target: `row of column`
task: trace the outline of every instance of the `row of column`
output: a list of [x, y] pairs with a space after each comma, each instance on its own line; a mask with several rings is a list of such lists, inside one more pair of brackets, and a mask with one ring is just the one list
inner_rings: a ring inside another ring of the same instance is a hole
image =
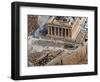
[[58, 36], [65, 37], [71, 37], [71, 29], [61, 28], [57, 27], [53, 27], [49, 26], [48, 29], [48, 35]]

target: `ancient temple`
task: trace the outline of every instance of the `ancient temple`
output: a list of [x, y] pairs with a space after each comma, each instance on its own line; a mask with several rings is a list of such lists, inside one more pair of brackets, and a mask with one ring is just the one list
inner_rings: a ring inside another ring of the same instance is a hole
[[51, 17], [48, 21], [48, 36], [52, 38], [59, 38], [68, 39], [75, 40], [75, 39], [77, 36], [80, 30], [80, 24], [81, 18], [79, 17], [75, 17], [69, 18], [73, 20], [66, 19], [68, 18], [64, 19], [66, 18], [60, 19], [59, 20], [54, 17]]

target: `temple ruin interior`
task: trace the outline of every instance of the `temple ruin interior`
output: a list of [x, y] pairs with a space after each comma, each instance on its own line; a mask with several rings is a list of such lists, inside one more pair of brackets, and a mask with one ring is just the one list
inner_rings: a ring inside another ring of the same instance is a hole
[[28, 15], [27, 17], [28, 29], [28, 33], [27, 38], [28, 36], [28, 52], [27, 50], [28, 56], [28, 63], [27, 63], [29, 67], [34, 66], [45, 66], [62, 65], [74, 65], [87, 64], [88, 62], [88, 28], [88, 19], [87, 17], [63, 16], [57, 16], [39, 15]]

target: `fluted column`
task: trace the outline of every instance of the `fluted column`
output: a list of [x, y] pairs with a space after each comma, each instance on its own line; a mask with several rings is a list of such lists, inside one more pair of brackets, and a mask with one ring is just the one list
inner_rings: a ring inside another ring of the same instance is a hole
[[66, 34], [66, 28], [65, 31], [65, 37], [67, 37]]
[[68, 30], [68, 37], [72, 36], [71, 35], [71, 32], [69, 28]]
[[63, 28], [61, 28], [61, 35], [63, 38]]
[[56, 37], [56, 26], [54, 29], [54, 34]]
[[60, 36], [60, 29], [58, 27], [58, 36]]

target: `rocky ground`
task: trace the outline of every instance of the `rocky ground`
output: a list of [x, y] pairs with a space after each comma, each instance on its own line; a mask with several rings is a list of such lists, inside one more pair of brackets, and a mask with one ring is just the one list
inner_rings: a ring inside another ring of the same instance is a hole
[[[28, 66], [43, 66], [50, 65], [48, 66], [53, 65], [69, 65], [82, 64], [86, 64], [88, 63], [87, 56], [87, 44], [81, 45], [77, 48], [75, 49], [66, 49], [62, 46], [65, 44], [61, 42], [57, 42], [58, 45], [57, 46], [53, 40], [52, 42], [48, 44], [48, 40], [46, 44], [46, 42], [42, 40], [43, 41], [39, 40], [37, 42], [37, 39], [34, 39], [34, 41], [32, 41], [32, 45], [31, 43], [32, 47], [31, 51], [28, 55]], [[50, 45], [52, 44], [52, 46], [48, 46]]]

